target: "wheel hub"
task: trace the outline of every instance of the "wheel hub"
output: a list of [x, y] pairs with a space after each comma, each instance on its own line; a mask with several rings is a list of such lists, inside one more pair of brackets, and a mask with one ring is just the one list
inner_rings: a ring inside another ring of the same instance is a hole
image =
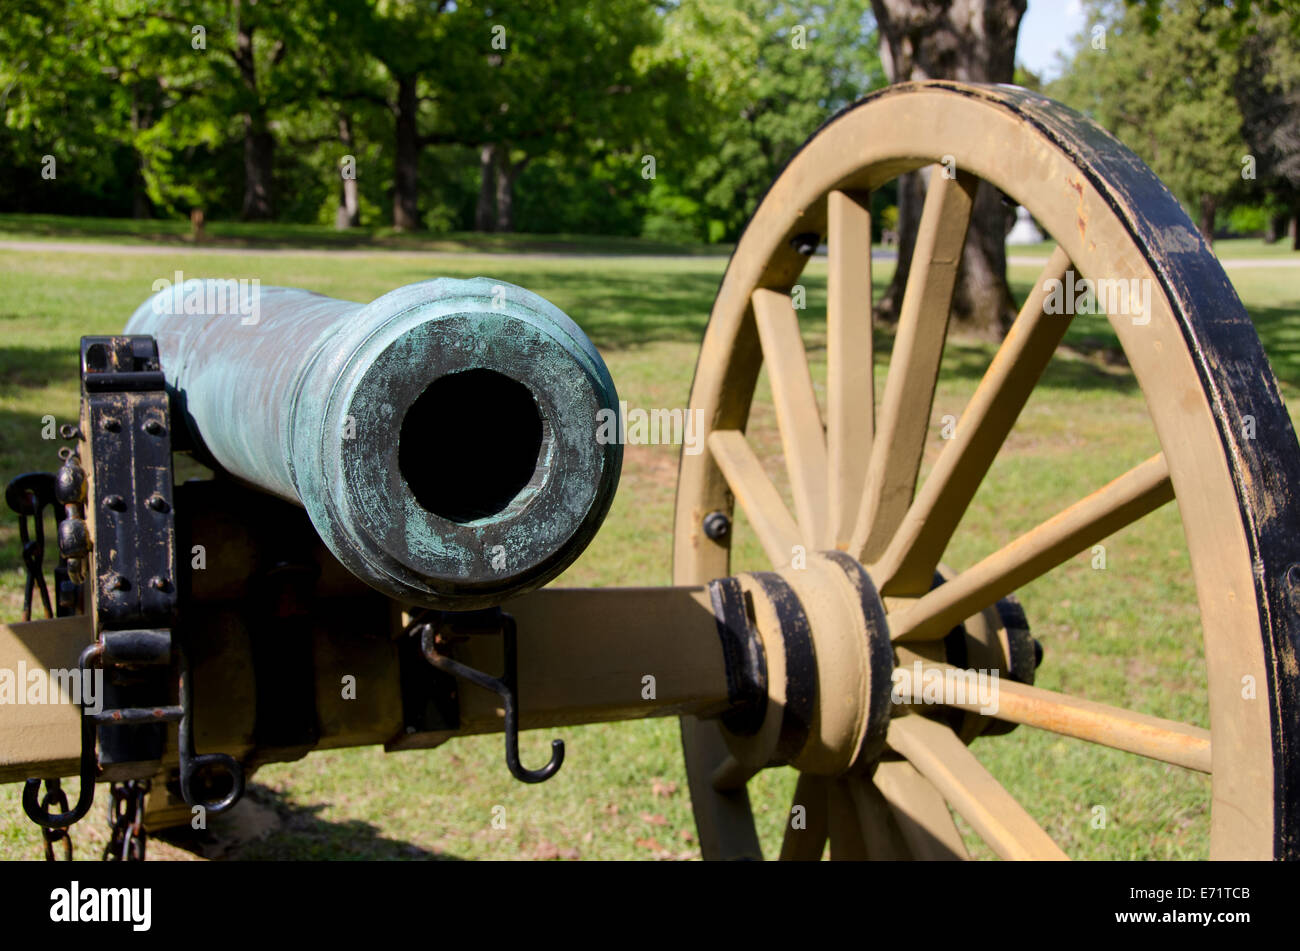
[[761, 639], [767, 668], [768, 702], [761, 721], [747, 737], [728, 732], [727, 741], [734, 760], [746, 773], [777, 765], [792, 765], [801, 771], [821, 775], [839, 775], [873, 762], [882, 753], [890, 712], [891, 676], [894, 666], [884, 605], [866, 569], [842, 551], [814, 552], [777, 571], [748, 573], [737, 576], [752, 611], [749, 621]]
[[[812, 552], [778, 571], [743, 573], [736, 579], [744, 593], [747, 617], [741, 621], [758, 635], [766, 668], [767, 699], [745, 722], [727, 721], [727, 743], [733, 759], [723, 770], [750, 774], [770, 766], [789, 765], [812, 775], [834, 776], [869, 770], [885, 751], [886, 732], [897, 705], [893, 693], [895, 667], [909, 669], [917, 661], [946, 663], [1032, 684], [1041, 649], [1030, 635], [1023, 611], [1012, 595], [959, 624], [944, 639], [896, 646], [891, 643], [886, 606], [867, 569], [843, 551]], [[920, 713], [945, 719], [967, 743], [982, 733], [1006, 733], [1015, 726], [972, 713], [944, 708], [920, 708]], [[934, 585], [942, 584], [953, 572], [941, 566]]]

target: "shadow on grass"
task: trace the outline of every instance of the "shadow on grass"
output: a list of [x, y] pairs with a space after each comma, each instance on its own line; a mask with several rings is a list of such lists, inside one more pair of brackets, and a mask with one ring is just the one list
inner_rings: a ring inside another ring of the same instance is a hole
[[1300, 303], [1291, 303], [1282, 306], [1260, 307], [1249, 307], [1248, 309], [1272, 366], [1275, 375], [1284, 386], [1300, 389]]
[[[0, 347], [0, 398], [21, 408], [0, 407], [0, 489], [21, 473], [33, 471], [55, 471], [60, 464], [58, 449], [67, 444], [59, 439], [47, 440], [42, 435], [47, 414], [54, 416], [56, 424], [75, 422], [75, 418], [58, 412], [58, 407], [47, 405], [40, 395], [52, 383], [66, 381], [71, 388], [77, 386], [78, 354], [75, 344], [67, 348], [35, 348], [21, 345]], [[18, 544], [17, 517], [0, 501], [0, 572], [22, 568], [21, 552]], [[45, 566], [48, 573], [57, 557], [54, 539], [54, 523], [52, 514], [46, 517], [46, 549]]]
[[212, 820], [208, 830], [193, 830], [188, 825], [160, 831], [156, 836], [174, 846], [214, 860], [259, 861], [281, 860], [296, 861], [322, 860], [459, 861], [457, 857], [438, 852], [407, 842], [386, 838], [379, 827], [361, 820], [331, 821], [322, 819], [319, 814], [328, 804], [302, 805], [288, 801], [282, 793], [260, 784], [250, 783], [247, 789], [245, 800], [227, 815]]
[[502, 267], [493, 269], [490, 277], [528, 288], [555, 304], [576, 322], [600, 349], [618, 350], [663, 342], [701, 343], [721, 274], [693, 271], [666, 273], [592, 270], [579, 272], [530, 267], [526, 269]]
[[[79, 354], [77, 341], [73, 341], [69, 346], [40, 348], [7, 344], [0, 346], [0, 397], [12, 396], [11, 388], [40, 388], [59, 381], [76, 380], [79, 372]], [[6, 315], [0, 314], [0, 321], [4, 320]]]

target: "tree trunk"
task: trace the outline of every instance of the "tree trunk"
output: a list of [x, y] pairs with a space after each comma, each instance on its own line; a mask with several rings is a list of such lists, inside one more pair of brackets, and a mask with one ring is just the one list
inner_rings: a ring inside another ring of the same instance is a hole
[[1265, 244], [1275, 244], [1286, 232], [1287, 221], [1289, 216], [1285, 213], [1269, 215], [1269, 217], [1264, 237]]
[[[346, 230], [360, 225], [358, 188], [355, 176], [355, 164], [348, 173], [340, 172], [341, 181], [340, 202], [336, 212], [335, 228], [339, 230]], [[355, 142], [349, 117], [345, 115], [339, 117], [339, 138], [345, 154], [355, 157]]]
[[497, 150], [496, 187], [496, 232], [509, 233], [514, 231], [514, 214], [513, 210], [514, 184], [526, 164], [527, 159], [512, 165], [509, 160], [509, 145], [501, 144]]
[[490, 232], [494, 230], [496, 213], [495, 195], [497, 184], [496, 180], [497, 146], [494, 142], [482, 146], [480, 153], [480, 187], [477, 201], [475, 219], [475, 230], [481, 232]]
[[[1013, 80], [1016, 42], [1027, 0], [871, 0], [880, 35], [882, 63], [890, 83], [931, 78], [983, 83], [1009, 83]], [[979, 183], [953, 301], [953, 318], [957, 325], [985, 334], [1002, 334], [1014, 318], [1017, 309], [1006, 280], [1005, 244], [1007, 209], [999, 192], [986, 182]], [[917, 172], [899, 178], [899, 260], [894, 276], [877, 308], [882, 318], [896, 321], [900, 310], [924, 197], [924, 180]]]
[[1300, 251], [1300, 200], [1298, 200], [1293, 207], [1288, 228], [1288, 233], [1292, 240], [1292, 246], [1293, 250]]
[[1218, 200], [1210, 194], [1202, 194], [1199, 201], [1200, 211], [1198, 228], [1207, 243], [1213, 244], [1214, 236], [1215, 217], [1218, 205]]
[[245, 121], [244, 156], [245, 182], [242, 216], [244, 220], [269, 220], [272, 216], [272, 177], [274, 142], [273, 135], [266, 126], [264, 117], [247, 115]]
[[[147, 194], [145, 183], [145, 158], [133, 141], [132, 149], [134, 158], [131, 186], [132, 198], [132, 216], [136, 219], [147, 219], [152, 217], [152, 206]], [[138, 133], [151, 126], [151, 110], [146, 111], [141, 105], [138, 88], [133, 86], [130, 118], [132, 131]]]
[[248, 106], [244, 114], [244, 159], [245, 181], [241, 215], [246, 220], [266, 220], [272, 218], [272, 178], [274, 139], [268, 127], [265, 111], [259, 97], [253, 42], [254, 29], [243, 22], [240, 0], [233, 3], [236, 25], [235, 60], [240, 73]]
[[417, 92], [417, 77], [412, 74], [398, 76], [398, 93], [395, 120], [396, 140], [393, 208], [393, 226], [400, 231], [412, 231], [420, 229], [418, 209], [418, 168], [421, 144], [418, 137], [417, 118], [418, 103]]

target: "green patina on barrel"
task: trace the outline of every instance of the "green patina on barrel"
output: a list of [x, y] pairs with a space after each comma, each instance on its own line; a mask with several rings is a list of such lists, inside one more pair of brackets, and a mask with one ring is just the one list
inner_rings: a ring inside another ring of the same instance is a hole
[[619, 409], [614, 383], [596, 349], [573, 321], [546, 300], [518, 286], [484, 278], [440, 279], [404, 286], [366, 304], [341, 301], [297, 289], [268, 287], [233, 293], [232, 282], [188, 281], [157, 292], [132, 315], [125, 332], [155, 336], [178, 419], [185, 421], [201, 455], [228, 475], [303, 506], [331, 552], [360, 578], [402, 602], [453, 610], [488, 606], [552, 580], [592, 539], [612, 501], [621, 466], [622, 445], [597, 440], [599, 411]]

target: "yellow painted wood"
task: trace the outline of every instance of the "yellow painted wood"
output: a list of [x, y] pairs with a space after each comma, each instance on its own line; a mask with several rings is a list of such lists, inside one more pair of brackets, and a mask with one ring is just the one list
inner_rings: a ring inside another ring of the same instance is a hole
[[[61, 699], [58, 703], [18, 704], [16, 694], [0, 704], [0, 782], [16, 782], [32, 777], [48, 778], [78, 775], [81, 728], [79, 707]], [[78, 616], [4, 625], [0, 623], [0, 670], [7, 674], [16, 690], [26, 691], [27, 674], [40, 670], [46, 682], [50, 670], [64, 671], [77, 669], [79, 654], [94, 640], [89, 616]]]
[[798, 780], [791, 808], [802, 806], [804, 810], [804, 828], [795, 828], [792, 824], [792, 816], [787, 818], [780, 859], [784, 861], [820, 861], [824, 852], [828, 834], [828, 816], [829, 804], [827, 789], [828, 779], [801, 772]]
[[911, 502], [930, 425], [931, 408], [948, 326], [953, 290], [965, 240], [977, 179], [962, 170], [950, 179], [936, 166], [931, 173], [899, 317], [899, 321], [867, 472], [866, 486], [849, 549], [866, 562], [875, 561], [893, 536]]
[[827, 467], [826, 439], [795, 311], [788, 295], [768, 289], [757, 289], [753, 296], [753, 307], [770, 384], [799, 526], [806, 543], [821, 547], [827, 547], [827, 501], [825, 491]]
[[832, 861], [864, 861], [868, 859], [866, 836], [859, 817], [858, 804], [849, 785], [843, 779], [827, 782], [829, 857]]
[[939, 791], [906, 760], [887, 759], [879, 763], [871, 779], [891, 808], [896, 822], [912, 856], [921, 860], [963, 860], [969, 858], [964, 842]]
[[827, 448], [830, 543], [844, 549], [850, 540], [863, 492], [874, 431], [874, 379], [872, 331], [871, 238], [870, 193], [834, 191], [827, 196], [828, 263], [827, 294]]
[[[997, 719], [1038, 728], [1133, 753], [1205, 773], [1211, 772], [1211, 736], [1208, 730], [1183, 723], [1160, 718], [999, 678], [995, 691], [996, 711], [985, 714]], [[945, 690], [945, 698], [952, 696], [957, 699], [947, 705], [977, 713], [987, 712], [977, 698], [971, 698], [954, 688]], [[924, 664], [923, 670], [933, 669], [955, 685], [964, 672], [948, 665]], [[911, 671], [903, 668], [905, 678], [914, 681]]]
[[896, 642], [942, 637], [956, 624], [1099, 541], [1170, 501], [1174, 496], [1164, 455], [1157, 454], [971, 567], [927, 594], [900, 613], [889, 617], [891, 636]]
[[948, 726], [918, 715], [895, 717], [889, 728], [888, 745], [911, 763], [919, 773], [933, 784], [958, 814], [962, 816], [1002, 859], [1062, 860], [1068, 858], [1006, 789], [995, 780]]
[[877, 787], [865, 776], [851, 775], [836, 781], [836, 785], [846, 789], [856, 811], [857, 827], [863, 840], [866, 857], [874, 861], [899, 861], [914, 858], [894, 818], [893, 811]]
[[709, 435], [708, 444], [714, 459], [757, 534], [765, 552], [775, 566], [791, 562], [794, 546], [801, 544], [803, 536], [780, 496], [741, 432], [734, 431], [715, 431]]
[[958, 422], [951, 440], [947, 442], [880, 561], [872, 567], [873, 577], [883, 593], [894, 595], [923, 594], [930, 589], [933, 575], [947, 545], [988, 470], [1071, 322], [1069, 315], [1049, 315], [1042, 312], [1049, 280], [1061, 280], [1071, 262], [1059, 246], [1037, 279], [1020, 312]]

